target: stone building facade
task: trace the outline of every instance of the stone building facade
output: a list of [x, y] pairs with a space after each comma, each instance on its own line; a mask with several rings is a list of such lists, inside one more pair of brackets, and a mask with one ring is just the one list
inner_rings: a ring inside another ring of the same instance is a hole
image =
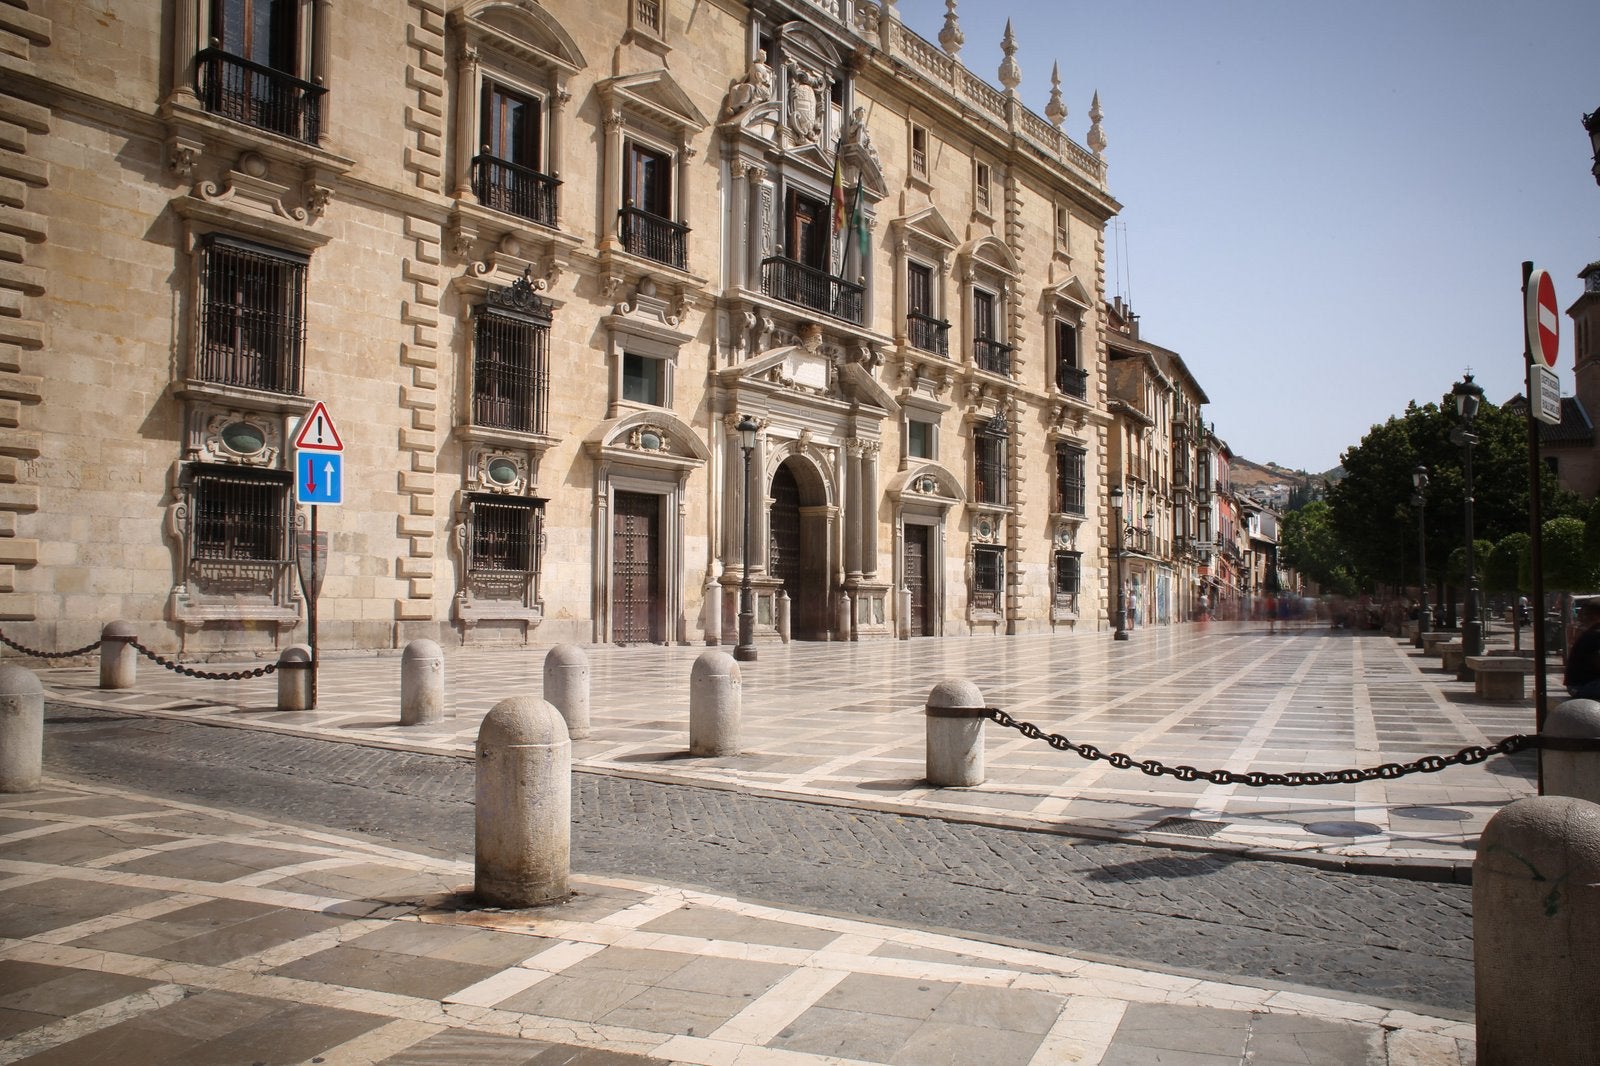
[[[319, 609], [323, 648], [392, 648], [418, 636], [454, 643], [732, 643], [738, 588], [749, 575], [760, 640], [1011, 633], [1108, 624], [1108, 391], [1103, 230], [1119, 206], [1107, 188], [1097, 99], [1084, 149], [1065, 135], [1059, 91], [1042, 118], [1020, 105], [1014, 41], [1000, 42], [997, 89], [964, 66], [954, 7], [938, 46], [905, 29], [891, 5], [855, 0], [548, 0], [111, 0], [98, 4], [13, 0], [0, 19], [0, 609], [9, 633], [49, 648], [91, 640], [106, 620], [128, 619], [154, 648], [262, 652], [304, 638], [306, 606], [294, 572], [295, 544], [310, 532], [303, 459], [295, 440], [317, 400], [339, 435], [340, 505], [316, 508], [328, 545]], [[747, 456], [735, 427], [748, 416], [759, 430]]]

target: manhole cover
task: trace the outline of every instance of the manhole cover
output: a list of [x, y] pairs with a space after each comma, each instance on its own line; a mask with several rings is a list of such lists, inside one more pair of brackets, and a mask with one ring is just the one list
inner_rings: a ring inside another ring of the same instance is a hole
[[1169, 817], [1151, 825], [1148, 831], [1202, 837], [1211, 837], [1228, 826], [1225, 822], [1178, 817]]
[[1457, 809], [1428, 806], [1414, 806], [1395, 809], [1390, 813], [1394, 816], [1433, 821], [1463, 821], [1471, 818], [1471, 813]]
[[1308, 823], [1304, 827], [1307, 832], [1321, 836], [1350, 838], [1382, 834], [1383, 828], [1373, 823], [1350, 821], [1328, 821], [1326, 822]]

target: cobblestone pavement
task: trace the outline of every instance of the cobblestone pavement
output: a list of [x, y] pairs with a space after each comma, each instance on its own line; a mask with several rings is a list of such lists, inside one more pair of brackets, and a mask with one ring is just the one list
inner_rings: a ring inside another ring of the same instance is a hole
[[[1469, 863], [1481, 826], [1506, 802], [1535, 792], [1532, 755], [1363, 784], [1292, 789], [1175, 781], [1087, 762], [991, 724], [986, 726], [988, 781], [972, 789], [931, 789], [924, 780], [923, 703], [931, 686], [945, 677], [972, 680], [991, 703], [1050, 732], [1142, 758], [1239, 771], [1332, 770], [1443, 754], [1533, 730], [1533, 702], [1487, 703], [1411, 645], [1377, 634], [1305, 628], [1273, 633], [1260, 624], [1213, 623], [1139, 629], [1127, 643], [1103, 633], [761, 646], [758, 662], [742, 664], [744, 755], [712, 759], [686, 759], [690, 667], [705, 649], [694, 647], [590, 647], [593, 736], [573, 745], [577, 766], [617, 773], [819, 800], [883, 812], [932, 813], [1003, 825], [1050, 828], [1244, 852], [1269, 851], [1413, 865], [1441, 877]], [[453, 649], [445, 658], [450, 719], [432, 726], [398, 725], [400, 662], [396, 655], [327, 658], [322, 667], [318, 710], [279, 713], [273, 676], [229, 683], [182, 678], [144, 660], [134, 689], [102, 692], [96, 671], [81, 667], [40, 671], [51, 697], [91, 706], [424, 751], [469, 752], [484, 713], [504, 696], [541, 692], [544, 649]]]
[[[1450, 1014], [1472, 1009], [1470, 888], [1460, 885], [1337, 872], [1288, 863], [1245, 861], [1225, 853], [1184, 851], [787, 800], [595, 773], [574, 777], [573, 865], [582, 872], [648, 878], [780, 905], [1024, 942], [1166, 971], [1301, 986]], [[47, 766], [54, 773], [337, 830], [458, 861], [471, 860], [474, 784], [472, 760], [169, 720], [153, 720], [54, 705], [47, 727]]]
[[[471, 880], [470, 864], [206, 806], [50, 778], [40, 792], [0, 797], [0, 1064], [162, 1063], [493, 1064], [792, 1066], [803, 1063], [1007, 1064], [1180, 1062], [1462, 1064], [1473, 1061], [1470, 1024], [1329, 996], [1166, 974], [887, 924], [801, 912], [658, 883], [647, 877], [578, 876], [570, 903], [532, 911], [475, 911], [458, 891]], [[652, 806], [662, 786], [589, 777], [634, 789]], [[154, 722], [153, 736], [190, 727]]]

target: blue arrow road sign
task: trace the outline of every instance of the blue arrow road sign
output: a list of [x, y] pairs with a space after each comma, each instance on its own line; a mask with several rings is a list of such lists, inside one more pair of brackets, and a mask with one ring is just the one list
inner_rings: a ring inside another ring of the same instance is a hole
[[296, 499], [301, 504], [330, 506], [343, 504], [343, 494], [342, 453], [322, 451], [295, 451], [296, 475]]

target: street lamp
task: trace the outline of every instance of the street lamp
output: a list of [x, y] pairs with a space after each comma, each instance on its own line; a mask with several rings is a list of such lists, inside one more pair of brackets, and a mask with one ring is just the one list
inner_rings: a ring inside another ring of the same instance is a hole
[[1471, 675], [1465, 664], [1465, 658], [1483, 654], [1483, 638], [1479, 599], [1475, 569], [1473, 504], [1474, 500], [1473, 471], [1473, 446], [1478, 438], [1472, 429], [1484, 392], [1474, 381], [1471, 373], [1466, 373], [1463, 380], [1452, 387], [1462, 425], [1452, 431], [1451, 440], [1463, 448], [1465, 491], [1464, 507], [1466, 539], [1466, 591], [1462, 629], [1463, 664], [1460, 675]]
[[1117, 534], [1115, 557], [1116, 604], [1114, 640], [1125, 641], [1130, 638], [1126, 626], [1126, 607], [1123, 583], [1123, 554], [1124, 536], [1122, 508], [1124, 489], [1118, 485], [1109, 490], [1113, 513], [1113, 521]]
[[1583, 116], [1583, 124], [1590, 137], [1594, 160], [1591, 171], [1597, 183], [1600, 184], [1600, 107], [1596, 111]]
[[1428, 598], [1426, 557], [1425, 496], [1429, 481], [1427, 468], [1419, 464], [1413, 471], [1412, 479], [1416, 491], [1412, 500], [1418, 511], [1419, 557], [1419, 581], [1421, 593], [1421, 600], [1418, 617], [1418, 641], [1417, 646], [1421, 646], [1422, 636], [1431, 630], [1432, 618]]
[[753, 642], [754, 607], [750, 568], [750, 514], [751, 510], [750, 465], [759, 425], [754, 418], [746, 413], [736, 426], [743, 455], [743, 539], [742, 572], [740, 589], [739, 632], [738, 642], [733, 653], [735, 660], [745, 662], [757, 660], [757, 650]]

